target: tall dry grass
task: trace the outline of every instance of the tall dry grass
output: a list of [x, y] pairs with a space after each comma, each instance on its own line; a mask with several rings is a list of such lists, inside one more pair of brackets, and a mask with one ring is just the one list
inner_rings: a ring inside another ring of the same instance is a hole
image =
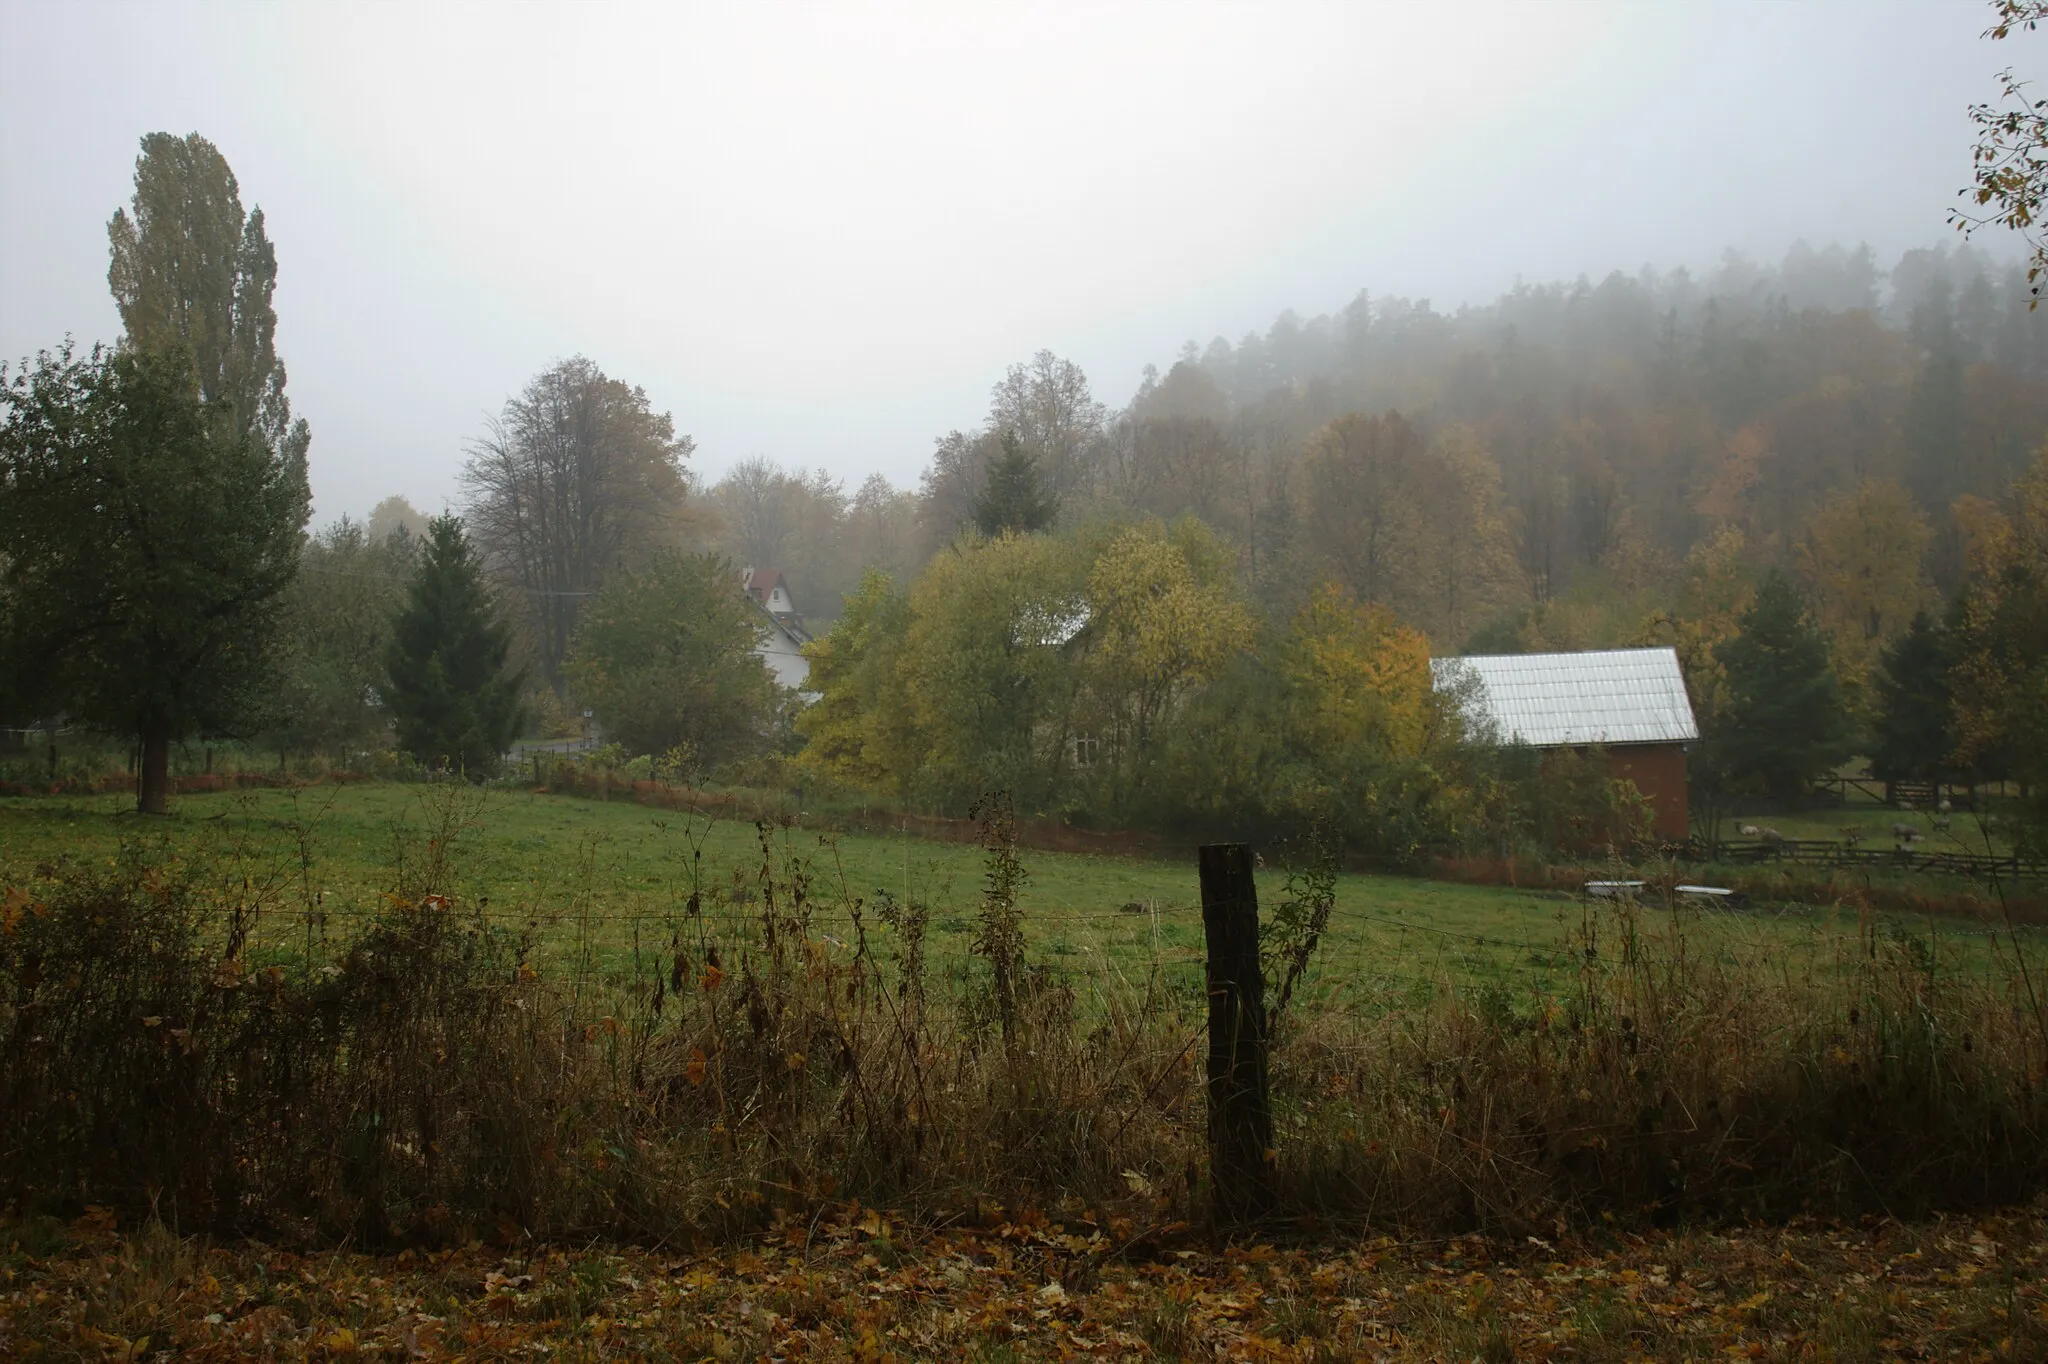
[[[588, 893], [568, 893], [554, 926], [521, 920], [459, 896], [464, 840], [482, 795], [432, 787], [430, 827], [401, 845], [378, 913], [338, 936], [297, 870], [225, 845], [204, 856], [11, 871], [0, 938], [0, 1196], [25, 1210], [110, 1205], [188, 1226], [370, 1244], [595, 1233], [647, 1240], [732, 1232], [852, 1199], [934, 1218], [1079, 1200], [1123, 1207], [1139, 1226], [1203, 1216], [1202, 999], [1173, 989], [1159, 960], [1079, 995], [1072, 980], [1034, 958], [1013, 823], [994, 808], [982, 825], [989, 870], [971, 963], [932, 963], [924, 941], [935, 904], [851, 895], [817, 845], [764, 825], [752, 875], [719, 885], [700, 875], [701, 827], [676, 825], [690, 891], [612, 968], [588, 949]], [[1570, 944], [1579, 965], [1570, 987], [1544, 997], [1444, 986], [1334, 1004], [1316, 990], [1312, 940], [1328, 928], [1327, 879], [1304, 878], [1268, 955], [1287, 986], [1272, 1065], [1284, 1217], [1437, 1229], [1547, 1230], [1591, 1218], [1716, 1220], [1799, 1210], [1912, 1212], [2022, 1200], [2048, 1186], [2048, 1022], [2018, 965], [1991, 978], [1953, 974], [1918, 941], [1868, 928], [1831, 961], [1704, 949], [1685, 910], [1589, 907]]]
[[1696, 911], [1623, 901], [1588, 909], [1572, 944], [1579, 964], [1572, 986], [1551, 997], [1519, 1000], [1487, 988], [1373, 1016], [1301, 1018], [1278, 1062], [1301, 1138], [1282, 1149], [1303, 1202], [1377, 1219], [1440, 1226], [1523, 1228], [1608, 1214], [1676, 1221], [1812, 1212], [1905, 1214], [2007, 1202], [2038, 1192], [2048, 1180], [2048, 1031], [2036, 993], [2012, 957], [1993, 979], [1946, 968], [1926, 940], [1864, 925], [1833, 954], [1793, 959], [1765, 938], [1746, 950], [1703, 950]]

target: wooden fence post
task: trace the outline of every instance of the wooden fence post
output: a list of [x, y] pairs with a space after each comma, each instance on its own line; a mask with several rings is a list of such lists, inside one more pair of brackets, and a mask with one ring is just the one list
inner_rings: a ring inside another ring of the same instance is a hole
[[1215, 1211], [1221, 1220], [1240, 1223], [1269, 1213], [1274, 1203], [1273, 1135], [1269, 1100], [1265, 1013], [1258, 936], [1258, 914], [1251, 849], [1243, 844], [1202, 845], [1198, 855], [1203, 917], [1206, 941], [1209, 1047], [1207, 1067], [1208, 1129]]

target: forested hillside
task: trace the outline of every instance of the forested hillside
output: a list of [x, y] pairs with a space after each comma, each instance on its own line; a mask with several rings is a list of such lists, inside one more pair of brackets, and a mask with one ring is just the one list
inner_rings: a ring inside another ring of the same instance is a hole
[[[1831, 530], [1825, 511], [1866, 484], [1896, 484], [1924, 526], [1924, 583], [1949, 591], [1961, 580], [1976, 498], [1996, 500], [2048, 431], [2048, 317], [2031, 311], [2024, 273], [1969, 248], [1914, 250], [1884, 272], [1868, 252], [1798, 245], [1774, 268], [1732, 254], [1699, 278], [1682, 269], [1521, 287], [1485, 306], [1440, 313], [1426, 301], [1360, 294], [1341, 309], [1307, 318], [1285, 311], [1265, 334], [1187, 344], [1176, 362], [1150, 371], [1124, 410], [1106, 408], [1077, 367], [1044, 353], [999, 380], [983, 424], [940, 436], [915, 502], [871, 478], [852, 496], [830, 475], [751, 460], [708, 490], [724, 526], [715, 543], [740, 560], [778, 562], [802, 586], [812, 613], [828, 619], [865, 566], [912, 571], [966, 524], [999, 430], [1015, 430], [1060, 498], [1064, 524], [1117, 512], [1202, 519], [1238, 545], [1247, 582], [1268, 602], [1294, 601], [1326, 575], [1396, 607], [1442, 647], [1536, 645], [1594, 643], [1630, 629], [1635, 596], [1672, 582], [1693, 549], [1739, 532], [1746, 557], [1825, 577], [1831, 545], [1802, 546]], [[1406, 428], [1380, 445], [1326, 426], [1343, 415], [1399, 412]], [[1619, 617], [1601, 607], [1630, 597]]]

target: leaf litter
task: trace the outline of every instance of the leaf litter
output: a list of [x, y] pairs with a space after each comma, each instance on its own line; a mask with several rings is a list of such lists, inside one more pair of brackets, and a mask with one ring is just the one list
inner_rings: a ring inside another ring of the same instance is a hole
[[2048, 1203], [1995, 1216], [1905, 1224], [1881, 1219], [1665, 1232], [1605, 1228], [1552, 1240], [1473, 1237], [1422, 1240], [1317, 1233], [1225, 1244], [1182, 1224], [1138, 1228], [1120, 1215], [999, 1212], [971, 1224], [912, 1229], [877, 1209], [852, 1206], [785, 1223], [744, 1243], [693, 1248], [495, 1244], [377, 1256], [182, 1239], [155, 1225], [121, 1230], [99, 1210], [68, 1224], [32, 1219], [0, 1220], [0, 1357], [31, 1359], [577, 1359], [846, 1360], [1111, 1358], [1605, 1360], [1709, 1357], [1776, 1359], [2048, 1359]]

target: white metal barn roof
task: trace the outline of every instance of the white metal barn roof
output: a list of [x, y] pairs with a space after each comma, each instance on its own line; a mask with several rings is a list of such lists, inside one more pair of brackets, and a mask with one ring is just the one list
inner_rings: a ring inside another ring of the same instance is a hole
[[1490, 719], [1501, 740], [1541, 747], [1574, 745], [1688, 742], [1699, 737], [1675, 651], [1671, 647], [1565, 653], [1476, 656], [1432, 660], [1432, 675], [1439, 689], [1449, 684], [1464, 669], [1478, 682], [1469, 704], [1476, 716]]

